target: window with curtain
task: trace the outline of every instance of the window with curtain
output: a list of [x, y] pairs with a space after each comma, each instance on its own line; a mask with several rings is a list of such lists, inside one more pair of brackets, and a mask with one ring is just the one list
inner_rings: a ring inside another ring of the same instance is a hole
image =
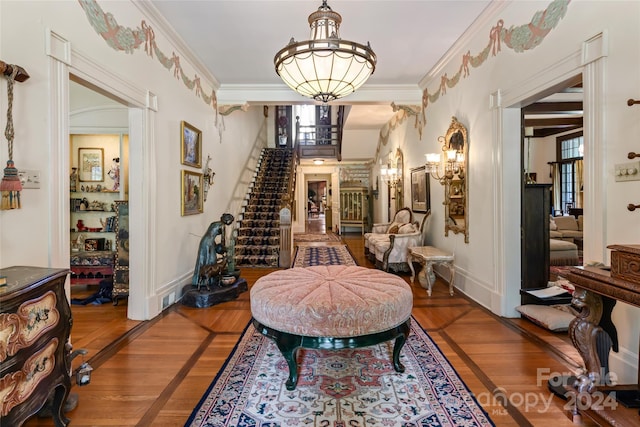
[[570, 208], [582, 208], [582, 193], [583, 181], [582, 170], [584, 141], [582, 132], [578, 132], [557, 137], [557, 156], [558, 172], [556, 175], [559, 180], [553, 188], [560, 193], [554, 199], [556, 204], [560, 205], [553, 208], [568, 213]]

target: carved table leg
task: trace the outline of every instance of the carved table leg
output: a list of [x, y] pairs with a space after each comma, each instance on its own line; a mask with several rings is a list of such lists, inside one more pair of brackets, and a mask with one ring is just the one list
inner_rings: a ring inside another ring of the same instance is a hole
[[578, 380], [584, 391], [595, 391], [599, 379], [601, 367], [596, 347], [596, 339], [598, 334], [603, 329], [596, 325], [600, 322], [603, 309], [602, 298], [598, 295], [587, 290], [576, 287], [573, 294], [572, 303], [576, 308], [580, 310], [577, 316], [569, 325], [569, 335], [573, 344], [583, 358], [585, 365], [586, 373], [578, 376]]
[[418, 260], [414, 258], [410, 251], [408, 257], [408, 262], [409, 268], [411, 272], [410, 282], [413, 283], [414, 281], [415, 275], [415, 271], [413, 266], [413, 262]]
[[433, 285], [435, 282], [435, 275], [433, 271], [433, 263], [430, 261], [426, 261], [425, 266], [421, 273], [427, 283], [427, 291], [429, 298], [432, 294], [432, 291]]
[[453, 262], [451, 261], [452, 262], [447, 262], [450, 272], [449, 285], [449, 290], [450, 296], [454, 296], [454, 288], [455, 268]]

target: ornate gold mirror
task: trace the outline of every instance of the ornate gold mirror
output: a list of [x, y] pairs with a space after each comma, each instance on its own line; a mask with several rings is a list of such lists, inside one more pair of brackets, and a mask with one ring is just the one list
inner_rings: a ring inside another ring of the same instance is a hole
[[467, 244], [469, 240], [468, 231], [468, 187], [467, 183], [468, 171], [468, 146], [467, 129], [453, 116], [452, 121], [445, 135], [438, 138], [444, 154], [443, 162], [439, 153], [434, 153], [427, 154], [426, 169], [434, 179], [438, 180], [445, 188], [444, 194], [445, 218], [445, 237], [451, 231], [457, 234], [463, 232]]
[[444, 180], [445, 188], [445, 237], [450, 230], [456, 234], [463, 233], [465, 237], [465, 243], [469, 243], [468, 224], [468, 187], [467, 183], [468, 169], [468, 148], [467, 129], [454, 117], [452, 117], [452, 122], [445, 136], [441, 140], [446, 159], [445, 174]]

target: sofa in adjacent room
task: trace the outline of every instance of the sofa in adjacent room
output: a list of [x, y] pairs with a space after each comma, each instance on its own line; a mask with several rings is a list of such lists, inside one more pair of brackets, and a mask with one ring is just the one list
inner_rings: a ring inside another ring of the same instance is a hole
[[550, 218], [550, 237], [553, 239], [565, 240], [573, 243], [575, 238], [582, 239], [583, 237], [583, 216], [579, 214], [578, 218], [571, 216], [559, 216]]

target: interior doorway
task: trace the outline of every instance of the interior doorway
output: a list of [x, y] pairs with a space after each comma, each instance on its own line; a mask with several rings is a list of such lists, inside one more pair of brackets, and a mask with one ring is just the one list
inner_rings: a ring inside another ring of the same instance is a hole
[[[307, 181], [307, 193], [306, 197], [307, 211], [306, 232], [316, 234], [324, 234], [331, 229], [331, 210], [328, 204], [329, 199], [328, 188], [328, 181], [324, 179], [322, 180], [311, 180]], [[327, 217], [329, 217], [329, 225], [327, 225]]]
[[[522, 190], [522, 225], [521, 272], [523, 288], [546, 287], [548, 283], [557, 281], [569, 266], [583, 264], [583, 216], [584, 191], [582, 171], [584, 147], [583, 132], [583, 92], [582, 75], [578, 74], [566, 81], [564, 85], [541, 93], [536, 100], [522, 108], [521, 170]], [[570, 221], [576, 226], [569, 231], [556, 224], [568, 224]], [[573, 209], [564, 208], [567, 200], [571, 202]]]

